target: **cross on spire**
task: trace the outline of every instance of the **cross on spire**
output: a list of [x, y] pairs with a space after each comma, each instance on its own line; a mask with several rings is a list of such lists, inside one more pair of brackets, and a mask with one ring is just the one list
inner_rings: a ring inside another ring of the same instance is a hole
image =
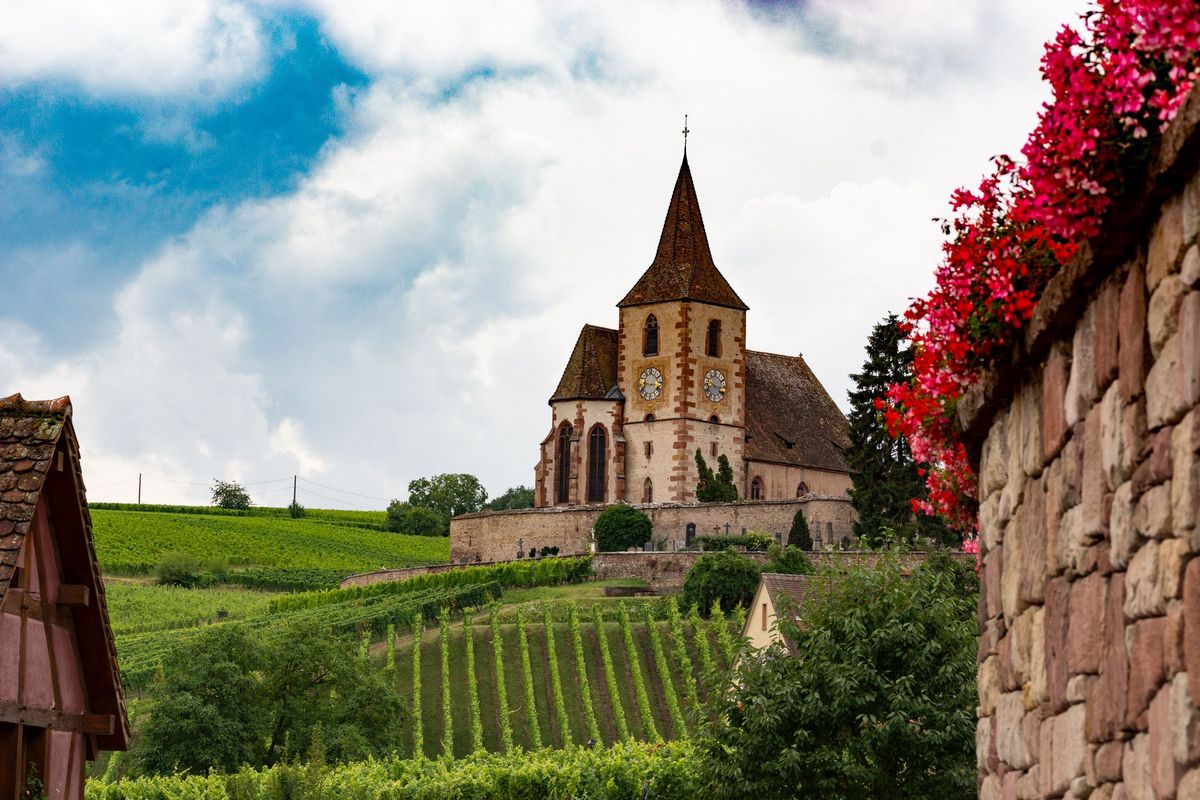
[[684, 150], [686, 154], [687, 137], [690, 131], [689, 130], [687, 122], [688, 116], [689, 115], [685, 114], [685, 126], [682, 131], [684, 139]]

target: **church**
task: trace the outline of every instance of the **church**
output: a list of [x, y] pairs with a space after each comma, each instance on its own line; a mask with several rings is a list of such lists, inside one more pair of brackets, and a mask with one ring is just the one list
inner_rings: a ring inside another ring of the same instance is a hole
[[844, 452], [849, 442], [847, 420], [802, 357], [749, 350], [747, 346], [747, 306], [714, 264], [685, 151], [653, 262], [618, 304], [618, 328], [584, 325], [558, 384], [550, 398], [551, 422], [535, 471], [535, 507], [542, 508], [571, 505], [693, 503], [698, 480], [697, 449], [715, 472], [721, 455], [729, 459], [740, 498], [753, 501], [790, 500], [809, 496], [844, 497], [852, 484]]

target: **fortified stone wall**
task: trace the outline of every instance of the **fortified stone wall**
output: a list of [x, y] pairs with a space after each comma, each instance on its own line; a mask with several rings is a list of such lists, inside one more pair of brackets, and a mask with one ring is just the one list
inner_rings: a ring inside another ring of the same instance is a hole
[[1200, 798], [1200, 567], [1197, 517], [1200, 498], [1200, 301], [1200, 180], [1198, 176], [1200, 95], [1194, 93], [1147, 170], [1146, 183], [1118, 208], [1111, 224], [1046, 290], [1011, 366], [987, 376], [960, 404], [958, 417], [979, 475], [981, 586], [977, 753], [982, 798]]
[[[797, 510], [803, 509], [817, 547], [840, 544], [843, 538], [853, 539], [853, 509], [847, 497], [824, 497], [816, 495], [797, 500], [747, 502], [720, 504], [654, 504], [634, 506], [649, 514], [654, 527], [653, 539], [665, 541], [667, 549], [674, 542], [687, 542], [689, 526], [694, 526], [694, 537], [748, 531], [762, 531], [786, 537]], [[462, 515], [451, 519], [451, 560], [456, 562], [505, 560], [513, 558], [518, 550], [540, 549], [544, 546], [557, 546], [562, 555], [590, 552], [592, 530], [603, 505], [587, 506], [553, 507]]]

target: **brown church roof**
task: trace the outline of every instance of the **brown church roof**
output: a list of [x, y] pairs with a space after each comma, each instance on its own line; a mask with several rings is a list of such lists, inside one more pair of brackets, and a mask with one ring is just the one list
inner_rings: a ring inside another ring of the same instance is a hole
[[617, 359], [618, 331], [586, 324], [581, 331], [558, 386], [549, 402], [578, 399], [604, 399], [610, 396], [617, 384]]
[[719, 271], [713, 261], [687, 159], [685, 154], [668, 209], [656, 255], [651, 265], [617, 306], [623, 307], [678, 300], [690, 300], [744, 310], [748, 309]]
[[72, 607], [75, 635], [79, 645], [90, 708], [98, 712], [115, 716], [115, 732], [97, 737], [101, 749], [124, 750], [128, 741], [128, 725], [113, 638], [93, 538], [79, 458], [79, 448], [71, 420], [72, 408], [69, 396], [47, 401], [28, 401], [16, 394], [0, 399], [0, 608], [10, 588], [22, 545], [30, 531], [39, 499], [44, 495], [47, 508], [53, 516], [55, 538], [64, 583], [87, 586], [89, 599], [85, 605]]
[[745, 452], [746, 460], [771, 462], [845, 472], [849, 469], [843, 452], [849, 443], [848, 422], [802, 357], [781, 355], [747, 350], [746, 355], [746, 424], [748, 437]]

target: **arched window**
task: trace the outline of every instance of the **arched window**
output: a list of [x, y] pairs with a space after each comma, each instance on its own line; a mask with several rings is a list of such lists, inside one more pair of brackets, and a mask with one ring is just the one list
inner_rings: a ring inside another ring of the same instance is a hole
[[796, 492], [796, 497], [801, 497], [808, 494], [810, 490], [806, 483], [801, 481], [798, 486]]
[[655, 418], [653, 414], [649, 413], [650, 414], [646, 414], [644, 418], [644, 422], [653, 422]]
[[750, 495], [752, 500], [759, 500], [763, 499], [763, 483], [760, 477], [754, 477], [751, 483]]
[[710, 424], [719, 424], [720, 420], [718, 415], [712, 415], [709, 419]]
[[555, 468], [556, 473], [555, 482], [555, 491], [556, 503], [569, 503], [570, 461], [572, 426], [564, 423], [560, 428], [557, 441], [557, 450]]
[[685, 545], [690, 548], [696, 536], [696, 524], [690, 522], [686, 525], [685, 534]]
[[653, 503], [653, 485], [650, 478], [646, 478], [643, 485], [643, 491], [642, 502], [645, 504]]
[[706, 340], [706, 352], [709, 357], [720, 357], [720, 320], [713, 319], [709, 321]]
[[607, 465], [606, 461], [607, 443], [607, 436], [603, 427], [598, 425], [592, 429], [589, 438], [588, 501], [595, 503], [602, 503], [605, 499]]
[[643, 354], [647, 356], [658, 354], [659, 345], [658, 324], [656, 317], [653, 314], [648, 317], [645, 325]]

